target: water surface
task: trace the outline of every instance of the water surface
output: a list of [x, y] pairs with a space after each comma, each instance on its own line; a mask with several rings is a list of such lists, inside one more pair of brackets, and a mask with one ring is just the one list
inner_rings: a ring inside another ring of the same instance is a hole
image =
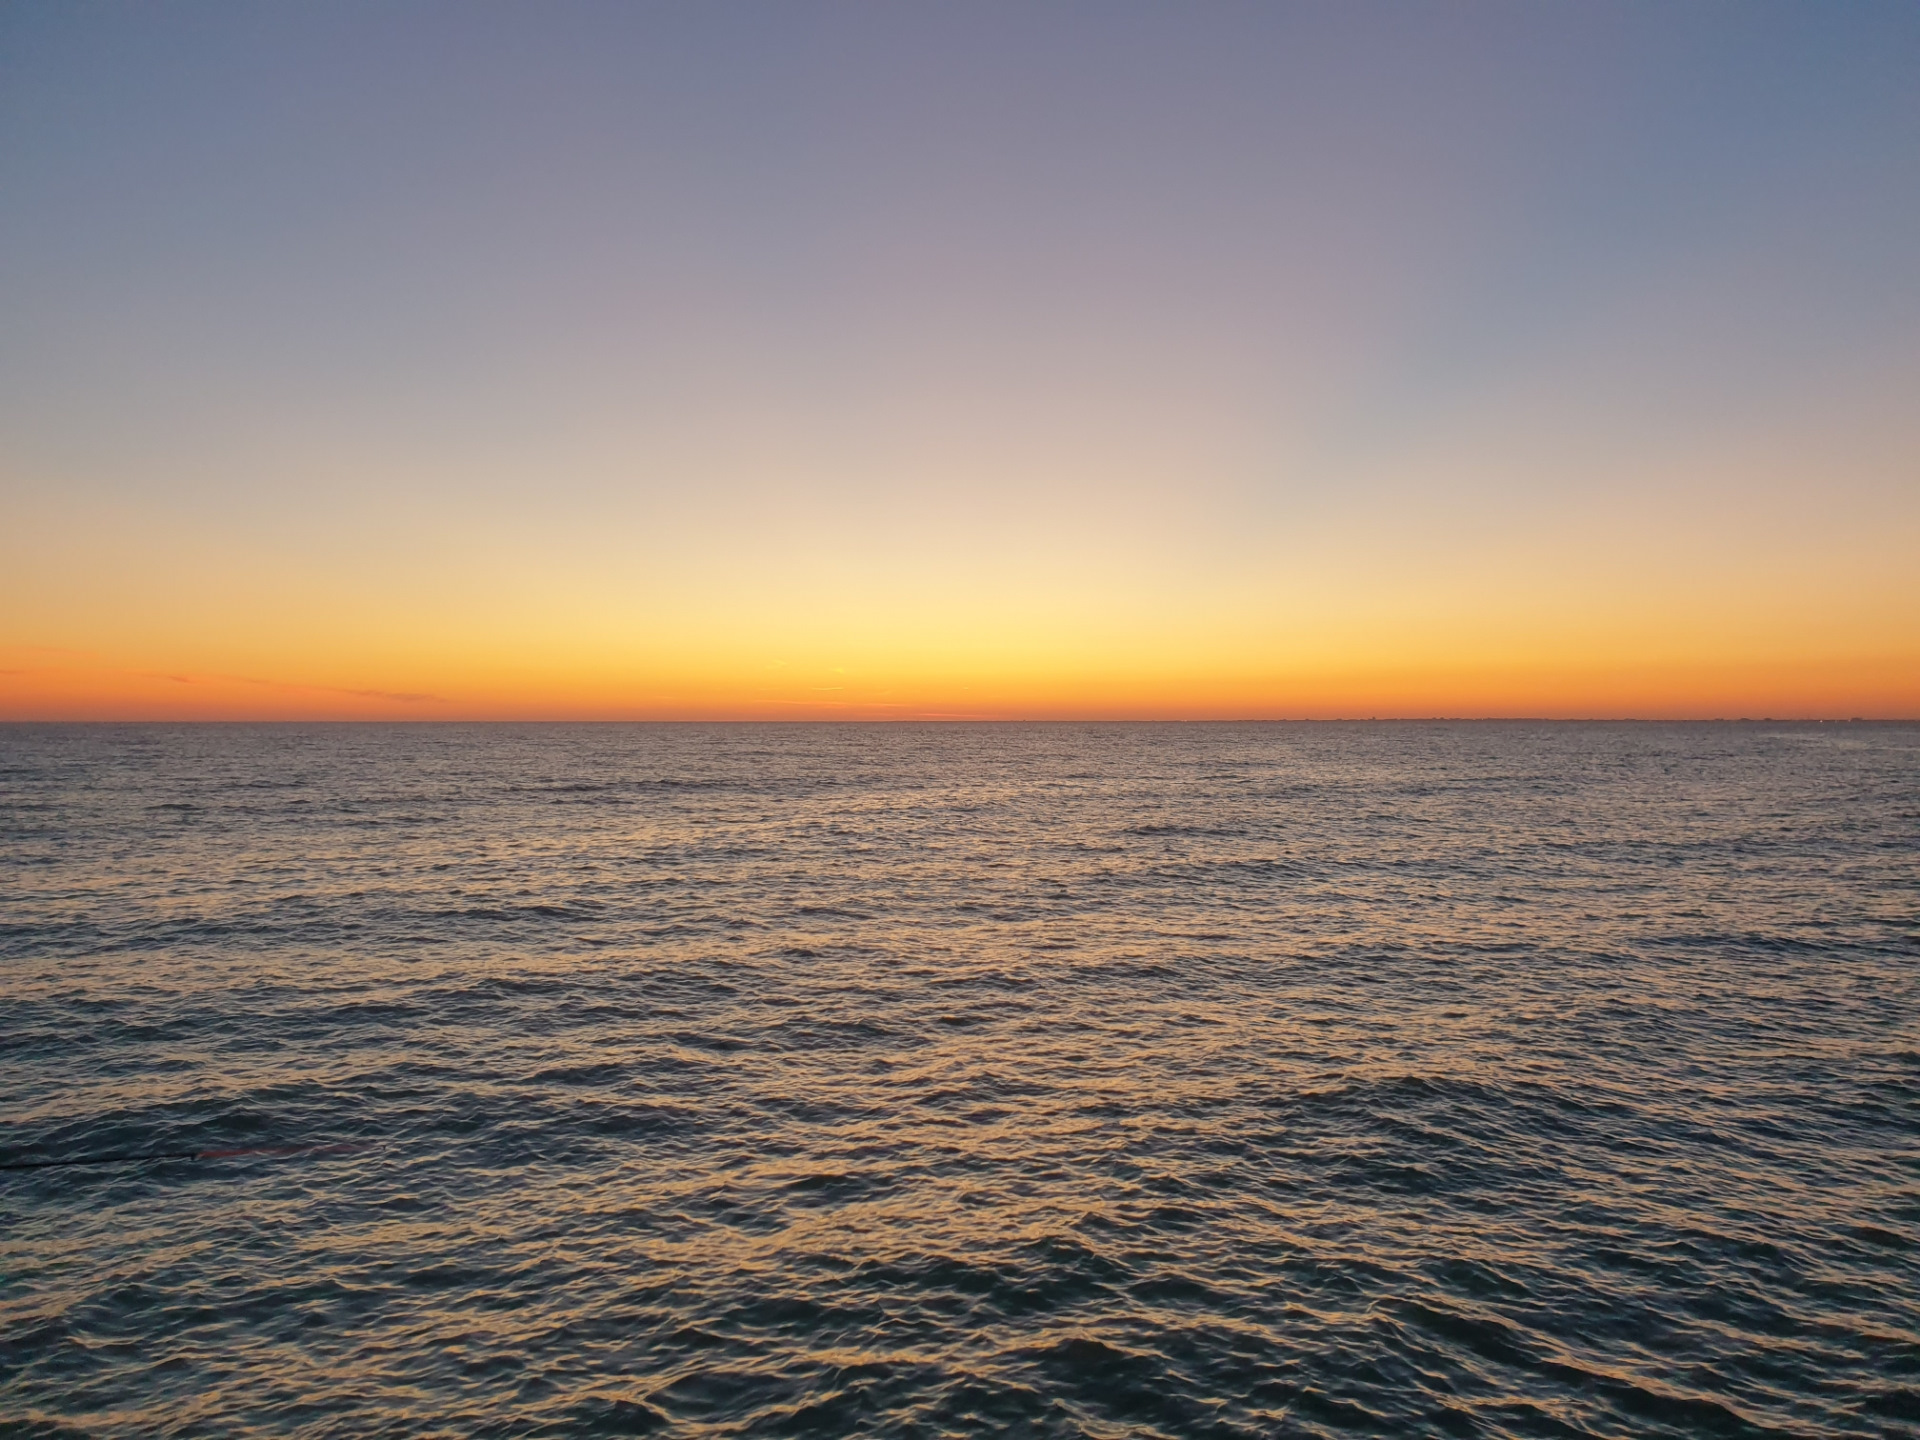
[[1202, 726], [10, 727], [0, 731], [0, 1161], [296, 1145], [352, 1148], [0, 1173], [0, 1428], [27, 1434], [176, 1435], [1896, 1436], [1920, 1428], [1920, 734], [1901, 726], [1390, 724]]

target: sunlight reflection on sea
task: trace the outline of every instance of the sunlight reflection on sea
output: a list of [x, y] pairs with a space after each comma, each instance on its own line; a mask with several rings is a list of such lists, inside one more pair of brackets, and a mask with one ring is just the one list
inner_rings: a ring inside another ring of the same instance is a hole
[[1920, 765], [1920, 730], [1906, 726], [1326, 724], [1121, 726], [12, 727], [0, 733], [3, 1160], [359, 1141], [350, 1151], [0, 1174], [0, 1413], [51, 1434], [682, 1434], [1907, 1435], [1920, 1412]]

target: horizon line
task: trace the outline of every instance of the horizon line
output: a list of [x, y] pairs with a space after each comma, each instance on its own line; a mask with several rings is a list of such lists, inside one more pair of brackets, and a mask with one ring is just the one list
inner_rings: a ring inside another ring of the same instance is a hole
[[1717, 715], [1713, 716], [1604, 715], [1564, 716], [1487, 714], [1462, 715], [1228, 716], [1223, 717], [1041, 716], [741, 717], [737, 716], [689, 717], [378, 717], [374, 716], [258, 717], [0, 717], [0, 726], [102, 726], [125, 725], [207, 726], [226, 725], [282, 726], [588, 725], [895, 726], [1086, 725], [1425, 724], [1754, 724], [1917, 725], [1920, 716]]

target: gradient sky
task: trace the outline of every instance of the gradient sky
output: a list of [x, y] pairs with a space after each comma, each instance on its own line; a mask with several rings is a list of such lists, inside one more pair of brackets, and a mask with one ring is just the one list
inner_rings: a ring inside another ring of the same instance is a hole
[[1920, 715], [1920, 4], [1882, 4], [369, 4], [12, 4], [0, 8], [0, 717], [691, 716]]

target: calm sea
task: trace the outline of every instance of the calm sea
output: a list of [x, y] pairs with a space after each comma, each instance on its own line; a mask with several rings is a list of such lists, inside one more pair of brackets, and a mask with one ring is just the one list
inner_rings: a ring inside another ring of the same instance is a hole
[[1409, 724], [1370, 725], [5, 727], [0, 734], [0, 1162], [195, 1154], [202, 1157], [0, 1171], [0, 1431], [21, 1435], [1880, 1436], [1920, 1434], [1920, 728], [1887, 725]]

